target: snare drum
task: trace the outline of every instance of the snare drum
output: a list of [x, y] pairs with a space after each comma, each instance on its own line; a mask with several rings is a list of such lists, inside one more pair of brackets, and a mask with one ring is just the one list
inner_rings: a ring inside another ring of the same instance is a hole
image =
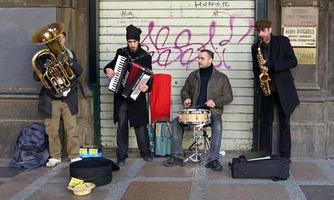
[[205, 124], [209, 124], [211, 121], [211, 113], [209, 110], [205, 109], [184, 109], [180, 111], [178, 116], [179, 118], [179, 122], [183, 124], [190, 125]]

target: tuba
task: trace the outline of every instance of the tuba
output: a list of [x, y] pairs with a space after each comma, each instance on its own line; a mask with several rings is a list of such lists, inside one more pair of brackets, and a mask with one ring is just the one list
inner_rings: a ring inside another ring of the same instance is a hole
[[[261, 72], [260, 76], [259, 74], [260, 86], [261, 90], [262, 88], [263, 93], [265, 96], [269, 96], [271, 95], [271, 91], [269, 81], [271, 80], [268, 73]], [[260, 46], [261, 48], [262, 41], [260, 41], [258, 46], [257, 53], [257, 57], [259, 65], [259, 66], [263, 66], [266, 62], [266, 61], [263, 56], [261, 50]]]
[[[41, 81], [44, 88], [49, 89], [54, 91], [57, 97], [65, 97], [70, 92], [71, 88], [71, 81], [75, 76], [70, 66], [69, 61], [69, 54], [66, 48], [59, 42], [58, 37], [63, 33], [65, 29], [65, 25], [62, 23], [53, 23], [44, 26], [38, 29], [32, 36], [32, 43], [37, 45], [41, 44], [45, 44], [48, 48], [37, 51], [34, 55], [32, 59], [32, 67], [37, 76]], [[44, 63], [44, 66], [40, 66], [40, 62], [36, 62], [38, 58], [42, 57], [47, 59]], [[44, 69], [46, 70], [43, 74], [40, 69]]]

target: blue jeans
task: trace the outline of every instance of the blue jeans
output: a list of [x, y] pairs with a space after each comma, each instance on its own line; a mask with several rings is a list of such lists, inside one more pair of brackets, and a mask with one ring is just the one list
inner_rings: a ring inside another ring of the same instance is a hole
[[[208, 160], [207, 161], [209, 162], [213, 160], [219, 159], [220, 149], [221, 145], [222, 133], [223, 128], [221, 115], [216, 113], [211, 113], [211, 123], [206, 126], [210, 126], [212, 131], [211, 138], [211, 148], [208, 156]], [[179, 158], [184, 159], [184, 155], [182, 147], [182, 143], [184, 131], [184, 124], [179, 123], [179, 117], [177, 117], [173, 120], [172, 125], [172, 156], [178, 157]]]

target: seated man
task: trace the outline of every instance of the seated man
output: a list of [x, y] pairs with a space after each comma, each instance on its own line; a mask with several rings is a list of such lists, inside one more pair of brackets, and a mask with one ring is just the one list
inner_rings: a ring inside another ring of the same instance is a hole
[[[222, 121], [221, 116], [223, 113], [223, 106], [232, 102], [233, 96], [231, 86], [227, 76], [214, 68], [212, 62], [214, 58], [213, 52], [209, 50], [201, 50], [198, 56], [198, 61], [199, 69], [192, 72], [188, 77], [181, 91], [181, 98], [185, 108], [205, 108], [211, 110], [211, 123], [207, 126], [210, 126], [212, 130], [211, 143], [211, 148], [208, 157], [206, 168], [210, 168], [215, 171], [222, 171], [222, 166], [218, 159], [221, 145], [222, 131]], [[182, 147], [183, 131], [184, 125], [180, 123], [177, 116], [173, 121], [172, 132], [173, 130], [172, 145], [172, 156], [167, 160], [163, 162], [163, 166], [169, 167], [177, 165], [183, 165], [183, 152]]]

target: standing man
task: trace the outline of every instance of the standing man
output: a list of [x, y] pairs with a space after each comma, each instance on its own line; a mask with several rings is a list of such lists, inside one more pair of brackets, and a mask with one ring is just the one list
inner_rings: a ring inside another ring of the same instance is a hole
[[[67, 153], [72, 162], [80, 160], [79, 153], [80, 145], [76, 114], [78, 113], [78, 94], [77, 90], [78, 78], [82, 73], [82, 68], [78, 63], [74, 52], [65, 47], [66, 33], [62, 31], [56, 39], [64, 48], [65, 52], [58, 55], [55, 55], [59, 61], [63, 63], [65, 62], [69, 65], [75, 76], [70, 82], [70, 87], [60, 93], [56, 93], [53, 89], [47, 89], [44, 87], [40, 90], [38, 106], [39, 113], [44, 117], [44, 124], [46, 128], [46, 133], [48, 136], [50, 158], [46, 164], [47, 167], [53, 167], [61, 162], [61, 153], [62, 147], [59, 135], [59, 128], [60, 118], [63, 118], [65, 133], [66, 131], [67, 149]], [[36, 60], [42, 68], [38, 69], [42, 72], [45, 73], [47, 66], [52, 66], [50, 56], [46, 55], [43, 55]], [[55, 78], [56, 82], [62, 84], [64, 79], [59, 78]], [[38, 81], [40, 80], [34, 71], [34, 79]], [[65, 57], [67, 53], [68, 58]]]
[[[261, 121], [260, 128], [260, 150], [264, 150], [271, 154], [272, 152], [272, 130], [274, 105], [277, 105], [278, 110], [280, 138], [279, 139], [279, 152], [280, 156], [288, 158], [290, 162], [291, 149], [290, 117], [295, 108], [300, 104], [293, 78], [290, 69], [291, 69], [297, 66], [297, 61], [292, 47], [288, 38], [284, 36], [276, 36], [271, 34], [272, 30], [270, 21], [265, 19], [256, 21], [255, 25], [255, 29], [260, 40], [252, 46], [253, 70], [255, 78], [257, 82], [257, 87], [259, 87], [259, 77], [260, 73], [268, 73], [270, 78], [269, 83], [271, 94], [266, 97], [262, 91], [261, 94], [261, 105], [260, 117]], [[260, 53], [264, 59], [264, 62], [258, 60], [258, 56]]]
[[[231, 86], [227, 76], [214, 68], [212, 62], [214, 58], [213, 52], [209, 50], [201, 50], [198, 56], [198, 61], [199, 69], [196, 70], [190, 73], [181, 91], [181, 98], [185, 108], [205, 108], [210, 110], [211, 114], [211, 123], [207, 126], [210, 126], [212, 130], [211, 141], [211, 148], [208, 157], [206, 168], [210, 168], [215, 171], [222, 171], [222, 166], [218, 159], [221, 145], [222, 133], [223, 129], [221, 116], [224, 110], [223, 106], [232, 102], [233, 96]], [[170, 167], [177, 165], [183, 165], [184, 155], [182, 148], [182, 144], [184, 128], [183, 124], [179, 123], [179, 117], [177, 117], [173, 120], [172, 135], [172, 156], [167, 160], [163, 162], [163, 166]]]
[[[139, 86], [140, 91], [142, 92], [135, 101], [123, 97], [120, 92], [114, 94], [114, 123], [118, 122], [117, 137], [117, 147], [116, 152], [117, 160], [117, 164], [121, 165], [125, 165], [125, 160], [128, 156], [128, 121], [130, 121], [130, 126], [134, 128], [140, 153], [140, 154], [145, 161], [151, 161], [153, 156], [149, 148], [149, 141], [147, 129], [147, 125], [149, 121], [148, 111], [145, 93], [151, 91], [152, 81], [149, 81], [147, 84], [143, 84]], [[127, 47], [117, 49], [116, 55], [112, 61], [105, 66], [104, 71], [108, 78], [112, 79], [115, 75], [114, 69], [119, 54], [120, 55], [126, 57], [128, 61], [136, 63], [145, 68], [152, 70], [152, 58], [140, 45], [140, 38], [141, 30], [131, 24], [126, 29], [126, 33]], [[130, 72], [130, 69], [126, 70]]]

